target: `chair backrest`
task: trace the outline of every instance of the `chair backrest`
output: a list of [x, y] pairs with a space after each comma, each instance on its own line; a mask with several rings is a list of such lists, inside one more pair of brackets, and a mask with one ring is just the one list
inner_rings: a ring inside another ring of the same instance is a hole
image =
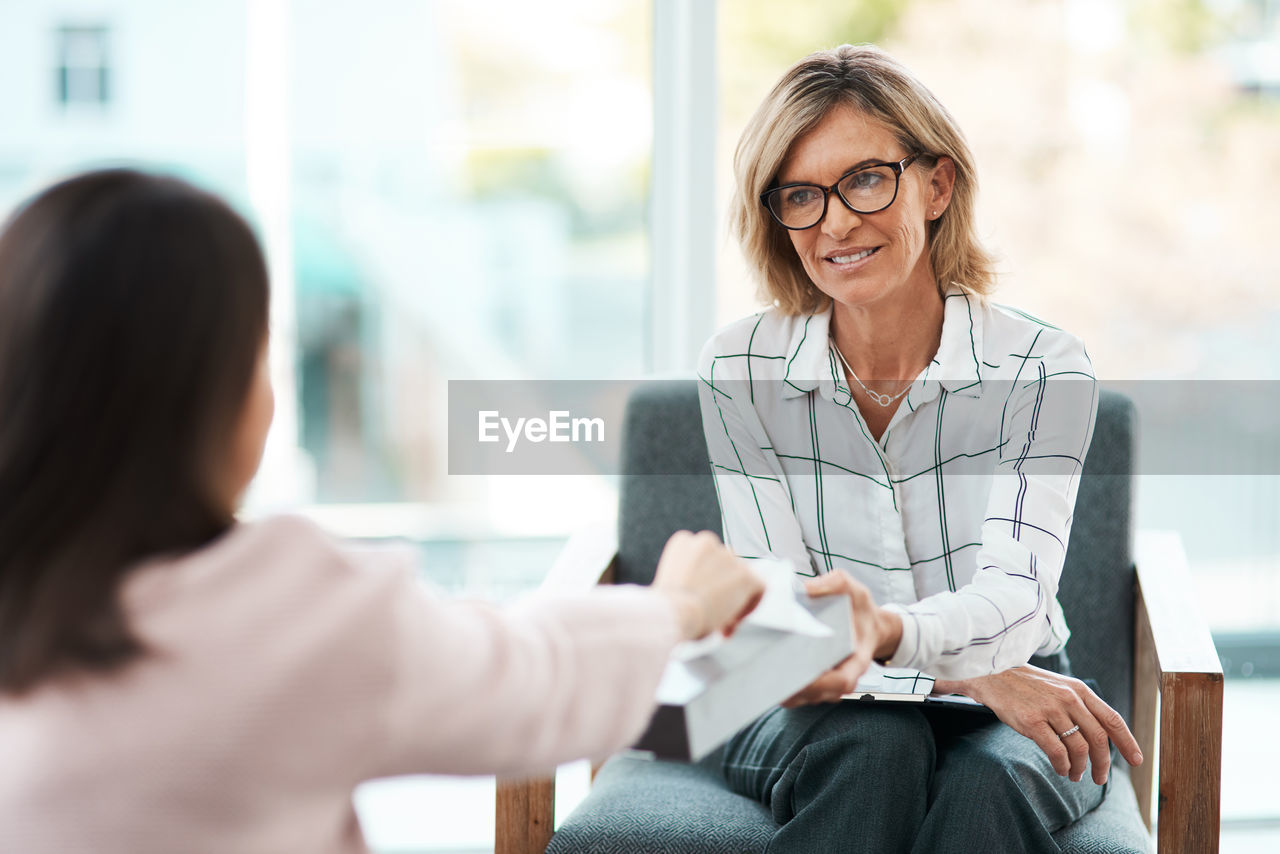
[[[1096, 680], [1105, 699], [1131, 721], [1134, 582], [1132, 557], [1131, 488], [1135, 418], [1132, 404], [1124, 395], [1102, 390], [1093, 440], [1085, 464], [1059, 597], [1073, 634], [1067, 649], [1075, 674]], [[619, 553], [616, 576], [617, 582], [649, 584], [666, 538], [679, 529], [722, 531], [719, 508], [703, 437], [696, 381], [658, 381], [640, 385], [629, 400], [625, 420], [619, 520]]]

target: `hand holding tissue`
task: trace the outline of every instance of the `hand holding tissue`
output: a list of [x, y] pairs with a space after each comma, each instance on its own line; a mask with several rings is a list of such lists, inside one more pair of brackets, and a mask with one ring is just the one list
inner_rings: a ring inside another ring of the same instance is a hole
[[650, 752], [659, 758], [695, 761], [702, 758], [759, 715], [801, 689], [849, 655], [853, 648], [852, 623], [848, 600], [843, 595], [812, 599], [805, 595], [790, 562], [761, 559], [751, 565], [767, 586], [762, 600], [728, 639], [718, 634], [682, 645], [674, 652], [657, 690], [658, 707], [647, 730], [633, 748]]

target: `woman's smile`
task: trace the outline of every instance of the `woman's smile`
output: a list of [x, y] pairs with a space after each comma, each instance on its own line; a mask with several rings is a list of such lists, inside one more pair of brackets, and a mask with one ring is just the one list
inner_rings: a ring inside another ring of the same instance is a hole
[[839, 272], [846, 273], [860, 269], [868, 263], [880, 250], [880, 246], [863, 248], [857, 247], [845, 249], [837, 249], [827, 254], [824, 259], [834, 269]]

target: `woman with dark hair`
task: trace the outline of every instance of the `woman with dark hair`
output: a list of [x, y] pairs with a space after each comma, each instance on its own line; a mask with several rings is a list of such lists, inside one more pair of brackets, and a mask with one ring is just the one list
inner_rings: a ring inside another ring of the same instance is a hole
[[530, 601], [506, 610], [444, 601], [418, 586], [403, 554], [348, 549], [298, 518], [238, 525], [234, 509], [258, 466], [274, 405], [267, 369], [268, 285], [264, 259], [248, 226], [223, 202], [176, 179], [112, 169], [58, 183], [25, 205], [0, 233], [0, 755], [0, 850], [8, 852], [359, 852], [365, 849], [350, 799], [362, 780], [402, 773], [523, 773], [581, 756], [605, 754], [630, 742], [647, 720], [659, 675], [675, 642], [732, 627], [759, 595], [761, 582], [711, 534], [676, 534], [663, 552], [652, 591], [635, 587]]
[[[743, 557], [790, 560], [812, 593], [845, 592], [853, 605], [857, 642], [853, 656], [729, 741], [722, 766], [730, 787], [769, 806], [780, 825], [768, 851], [1057, 851], [1052, 834], [1102, 802], [1113, 740], [1131, 764], [1142, 757], [1122, 718], [1068, 670], [1064, 649], [1069, 633], [1057, 596], [1083, 460], [1091, 439], [1097, 394], [1092, 368], [1080, 339], [986, 298], [994, 286], [993, 265], [975, 231], [975, 160], [953, 116], [905, 67], [874, 47], [846, 45], [806, 57], [785, 73], [750, 120], [736, 151], [732, 223], [770, 308], [716, 332], [700, 359], [703, 421], [724, 517], [724, 539]], [[997, 715], [840, 701], [846, 694], [876, 691], [867, 672], [875, 659], [874, 679], [969, 696]]]

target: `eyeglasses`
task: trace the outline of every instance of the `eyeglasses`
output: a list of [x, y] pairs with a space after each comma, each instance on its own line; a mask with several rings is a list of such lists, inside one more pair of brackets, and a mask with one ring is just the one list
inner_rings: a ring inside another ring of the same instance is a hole
[[921, 155], [916, 152], [897, 162], [876, 163], [851, 170], [829, 187], [805, 183], [786, 184], [766, 191], [759, 197], [775, 220], [785, 228], [792, 230], [804, 230], [818, 225], [826, 215], [830, 193], [834, 191], [846, 207], [854, 213], [869, 214], [884, 210], [895, 201], [902, 173]]

